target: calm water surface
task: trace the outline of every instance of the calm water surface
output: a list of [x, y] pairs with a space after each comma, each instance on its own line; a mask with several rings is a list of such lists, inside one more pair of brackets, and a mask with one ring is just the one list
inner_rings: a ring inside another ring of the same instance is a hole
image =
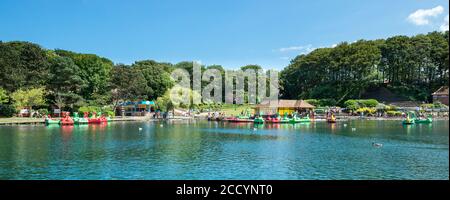
[[[445, 179], [449, 180], [449, 121], [437, 121], [430, 125], [421, 125], [403, 126], [400, 121], [353, 121], [334, 124], [319, 122], [305, 124], [265, 125], [256, 126], [256, 131], [252, 124], [234, 124], [200, 121], [187, 121], [183, 122], [114, 122], [107, 125], [83, 125], [71, 127], [46, 126], [0, 126], [0, 179]], [[383, 143], [383, 148], [373, 148], [372, 142]]]

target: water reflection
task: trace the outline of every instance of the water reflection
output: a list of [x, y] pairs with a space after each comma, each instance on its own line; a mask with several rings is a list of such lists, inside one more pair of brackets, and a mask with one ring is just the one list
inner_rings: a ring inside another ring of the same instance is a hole
[[[413, 126], [404, 126], [398, 121], [361, 121], [346, 121], [347, 127], [342, 123], [330, 124], [323, 122], [288, 124], [234, 124], [219, 122], [190, 121], [152, 122], [116, 122], [108, 124], [64, 126], [8, 126], [0, 127], [0, 179], [182, 179], [448, 179], [448, 121], [429, 124], [417, 124]], [[384, 144], [383, 148], [373, 148], [371, 144], [374, 140]], [[354, 133], [351, 128], [357, 128]]]

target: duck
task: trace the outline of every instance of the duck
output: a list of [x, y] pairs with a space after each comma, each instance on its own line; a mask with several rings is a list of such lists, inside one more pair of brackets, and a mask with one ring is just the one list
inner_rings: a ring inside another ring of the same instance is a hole
[[356, 128], [352, 128], [352, 131], [356, 131]]
[[140, 132], [141, 131], [144, 130], [140, 127], [138, 128]]
[[381, 147], [384, 146], [382, 145], [384, 144], [372, 142], [372, 146], [374, 147], [378, 147], [376, 148]]

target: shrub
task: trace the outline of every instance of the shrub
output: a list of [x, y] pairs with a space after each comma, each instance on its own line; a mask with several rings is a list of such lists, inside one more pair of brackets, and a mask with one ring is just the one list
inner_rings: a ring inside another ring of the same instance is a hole
[[390, 111], [394, 111], [398, 110], [398, 107], [394, 105], [389, 105], [385, 107], [385, 110]]
[[375, 108], [363, 107], [361, 108], [359, 108], [355, 111], [358, 113], [373, 114], [377, 111], [376, 110]]
[[401, 116], [402, 114], [402, 112], [396, 111], [389, 110], [391, 111], [387, 111], [386, 114], [389, 116]]
[[102, 109], [96, 106], [83, 106], [79, 108], [78, 111], [81, 114], [85, 112], [90, 112], [88, 113], [97, 112], [101, 112], [102, 110]]
[[348, 109], [353, 111], [358, 109], [360, 107], [357, 101], [355, 100], [348, 100], [344, 102], [344, 106]]
[[439, 102], [437, 102], [433, 104], [433, 108], [443, 108], [444, 106], [445, 105]]
[[0, 116], [7, 117], [13, 117], [16, 112], [17, 112], [14, 106], [12, 105], [0, 105]]
[[114, 117], [115, 116], [115, 112], [114, 111], [111, 107], [107, 106], [105, 108], [104, 106], [101, 110], [102, 113], [106, 116]]
[[48, 115], [49, 113], [49, 111], [47, 109], [43, 108], [41, 109], [39, 109], [38, 112], [39, 114], [44, 115]]
[[375, 107], [380, 103], [377, 100], [373, 99], [369, 99], [365, 100], [358, 100], [358, 103], [363, 107]]

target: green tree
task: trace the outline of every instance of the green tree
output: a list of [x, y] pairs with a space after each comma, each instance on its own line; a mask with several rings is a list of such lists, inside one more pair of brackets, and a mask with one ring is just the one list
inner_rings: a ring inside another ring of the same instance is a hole
[[38, 106], [45, 105], [45, 100], [44, 95], [45, 97], [45, 91], [44, 87], [40, 87], [40, 88], [27, 89], [27, 90], [20, 89], [16, 91], [11, 94], [11, 97], [17, 109], [19, 109], [27, 107], [31, 109], [32, 110], [34, 106]]
[[0, 64], [1, 68], [0, 73], [0, 86], [9, 92], [12, 92], [23, 87], [38, 87], [46, 84], [49, 72], [49, 65], [46, 54], [46, 51], [39, 46], [35, 44], [27, 42], [8, 42], [4, 43], [0, 41]]
[[155, 99], [163, 95], [167, 90], [169, 88], [173, 85], [173, 81], [171, 80], [170, 75], [166, 70], [166, 64], [162, 63], [158, 63], [154, 61], [148, 60], [140, 61], [136, 62], [131, 66], [143, 75], [146, 81], [147, 89], [147, 95], [146, 95], [148, 99]]
[[4, 104], [8, 102], [9, 102], [9, 96], [7, 95], [7, 91], [2, 88], [0, 88], [0, 104]]
[[66, 57], [62, 57], [57, 55], [53, 53], [51, 55], [49, 52], [50, 62], [50, 78], [47, 85], [47, 89], [49, 94], [49, 98], [58, 105], [60, 109], [67, 105], [71, 107], [78, 104], [81, 101], [83, 101], [81, 94], [82, 89], [87, 87], [87, 81], [83, 80], [78, 73], [79, 73], [80, 69], [70, 58]]
[[55, 50], [55, 53], [60, 56], [69, 58], [73, 61], [75, 65], [79, 67], [77, 74], [80, 78], [86, 82], [86, 86], [81, 88], [81, 95], [84, 99], [91, 100], [94, 98], [94, 93], [98, 97], [107, 93], [108, 91], [111, 72], [113, 65], [112, 61], [98, 56], [93, 54], [80, 54], [68, 51], [62, 50]]
[[118, 105], [121, 101], [126, 101], [128, 100], [133, 101], [146, 98], [148, 93], [149, 93], [149, 89], [147, 85], [147, 81], [142, 73], [137, 69], [133, 67], [121, 64], [114, 66], [112, 71], [111, 84], [111, 96], [113, 104], [113, 110], [115, 110]]

